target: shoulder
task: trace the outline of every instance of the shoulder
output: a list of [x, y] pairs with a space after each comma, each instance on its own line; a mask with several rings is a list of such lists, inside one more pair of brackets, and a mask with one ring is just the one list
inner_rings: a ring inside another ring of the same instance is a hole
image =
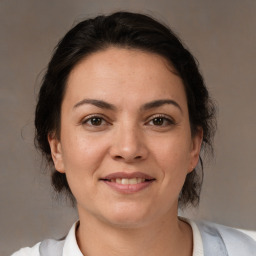
[[226, 251], [230, 255], [234, 256], [239, 255], [245, 255], [249, 256], [251, 255], [255, 255], [256, 247], [256, 231], [249, 231], [237, 229], [222, 225], [214, 223], [208, 222], [197, 222], [196, 224], [201, 234], [204, 250], [209, 251], [216, 250], [216, 252], [221, 251]]
[[239, 229], [238, 228], [239, 231], [249, 236], [256, 241], [256, 231], [249, 230]]
[[12, 256], [39, 256], [40, 254], [39, 255], [39, 250], [40, 242], [38, 243], [32, 247], [27, 247], [23, 248], [16, 252], [11, 255]]
[[255, 256], [256, 246], [256, 231], [251, 231], [233, 228], [226, 226], [210, 222], [204, 221], [195, 221], [181, 217], [178, 217], [182, 220], [186, 222], [191, 226], [193, 233], [193, 256], [209, 256], [216, 255], [220, 256], [224, 255], [235, 256], [239, 256], [243, 255], [250, 256]]
[[64, 255], [81, 256], [82, 256], [82, 254], [79, 248], [76, 240], [75, 231], [79, 224], [79, 220], [78, 222], [74, 223], [70, 230], [68, 234], [65, 238], [58, 240], [51, 239], [47, 239], [43, 241], [36, 244], [36, 246], [23, 248], [16, 252], [11, 255], [12, 256], [30, 256], [51, 255], [62, 255], [62, 251]]
[[201, 222], [196, 222], [196, 224], [201, 232], [202, 233], [208, 233], [210, 234], [214, 232], [215, 233], [216, 232], [224, 238], [228, 237], [229, 238], [242, 238], [240, 237], [246, 238], [250, 240], [252, 240], [256, 242], [256, 231], [247, 230], [234, 228], [219, 224], [205, 221], [199, 221]]

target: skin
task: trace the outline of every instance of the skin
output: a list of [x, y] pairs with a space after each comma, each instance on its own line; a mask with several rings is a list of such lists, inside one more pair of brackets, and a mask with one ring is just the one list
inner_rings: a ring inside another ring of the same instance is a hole
[[[77, 239], [80, 249], [84, 255], [165, 255], [192, 255], [192, 233], [189, 225], [177, 218], [178, 197], [187, 175], [197, 165], [202, 139], [202, 131], [192, 136], [190, 127], [186, 96], [182, 80], [164, 58], [155, 54], [134, 50], [111, 47], [89, 56], [76, 65], [69, 76], [61, 110], [61, 125], [60, 140], [53, 135], [48, 137], [56, 170], [66, 174], [69, 185], [77, 201], [80, 223], [77, 233]], [[141, 172], [154, 178], [153, 182], [144, 189], [133, 193], [120, 193], [99, 179], [115, 172]], [[149, 107], [148, 104], [158, 100], [169, 100], [169, 103]], [[112, 108], [108, 108], [104, 105], [95, 104], [91, 99], [111, 104]]]

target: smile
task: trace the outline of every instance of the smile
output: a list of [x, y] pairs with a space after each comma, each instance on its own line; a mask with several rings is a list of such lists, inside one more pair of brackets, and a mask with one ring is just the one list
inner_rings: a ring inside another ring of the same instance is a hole
[[138, 172], [134, 173], [114, 173], [109, 175], [99, 180], [102, 181], [112, 189], [120, 193], [129, 194], [141, 191], [149, 187], [156, 179], [148, 175]]
[[114, 182], [120, 184], [136, 184], [145, 182], [145, 179], [141, 178], [130, 178], [132, 179], [124, 178], [118, 178], [116, 179], [112, 179], [109, 181]]

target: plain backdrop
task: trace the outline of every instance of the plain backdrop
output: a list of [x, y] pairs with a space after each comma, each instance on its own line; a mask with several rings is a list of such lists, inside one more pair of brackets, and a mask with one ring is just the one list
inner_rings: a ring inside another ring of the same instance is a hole
[[215, 142], [215, 157], [205, 168], [205, 177], [200, 207], [181, 213], [192, 218], [209, 220], [236, 227], [251, 229], [256, 229], [255, 215], [256, 211], [256, 170], [255, 166], [256, 154], [256, 104], [255, 100], [256, 90], [256, 0], [189, 0], [91, 0], [19, 0], [0, 0], [0, 121], [0, 139], [1, 143], [0, 166], [0, 256], [9, 255], [20, 247], [31, 246], [45, 238], [57, 238], [65, 235], [77, 217], [77, 212], [63, 201], [55, 200], [51, 189], [49, 175], [42, 164], [41, 157], [34, 149], [33, 139], [34, 131], [33, 122], [36, 99], [42, 77], [53, 50], [58, 41], [72, 26], [82, 19], [119, 10], [128, 10], [149, 14], [172, 27], [176, 31], [198, 60], [207, 85], [218, 106], [218, 130]]

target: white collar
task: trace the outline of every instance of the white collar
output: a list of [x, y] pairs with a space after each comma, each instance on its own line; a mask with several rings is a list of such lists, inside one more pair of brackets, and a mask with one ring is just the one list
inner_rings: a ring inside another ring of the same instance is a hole
[[191, 220], [184, 218], [180, 218], [189, 224], [191, 226], [193, 235], [193, 252], [192, 256], [202, 256], [204, 255], [203, 244], [201, 234], [195, 222]]
[[72, 226], [65, 240], [64, 246], [63, 249], [63, 256], [83, 256], [83, 255], [78, 246], [76, 238], [76, 230], [79, 224], [79, 220], [72, 225]]
[[[82, 252], [81, 252], [77, 243], [76, 236], [76, 230], [79, 224], [79, 220], [72, 225], [72, 226], [65, 240], [64, 246], [63, 249], [63, 256], [83, 256]], [[203, 256], [204, 254], [203, 249], [203, 245], [201, 235], [197, 226], [194, 222], [190, 220], [185, 218], [180, 218], [189, 224], [191, 226], [193, 234], [193, 256]]]

